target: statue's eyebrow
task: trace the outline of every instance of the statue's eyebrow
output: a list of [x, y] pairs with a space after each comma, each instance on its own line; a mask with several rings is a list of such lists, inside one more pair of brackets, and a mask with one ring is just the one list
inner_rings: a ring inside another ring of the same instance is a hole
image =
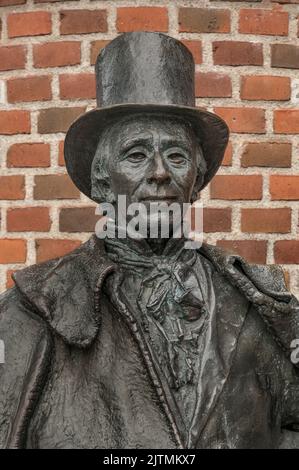
[[138, 137], [127, 139], [120, 143], [120, 147], [121, 151], [127, 151], [134, 147], [138, 145], [142, 145], [147, 146], [151, 143], [152, 139], [150, 136], [146, 137], [136, 136]]
[[161, 146], [164, 151], [165, 148], [172, 147], [179, 147], [183, 149], [188, 152], [190, 152], [192, 148], [190, 144], [189, 146], [186, 142], [179, 139], [173, 138], [169, 138], [167, 139], [163, 139], [161, 142]]

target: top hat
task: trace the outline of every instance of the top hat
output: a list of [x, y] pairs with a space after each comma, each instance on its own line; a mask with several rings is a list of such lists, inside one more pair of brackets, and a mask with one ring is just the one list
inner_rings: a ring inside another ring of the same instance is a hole
[[158, 113], [177, 116], [185, 119], [191, 123], [196, 134], [200, 140], [207, 167], [202, 188], [207, 185], [217, 171], [222, 161], [230, 132], [225, 122], [217, 115], [195, 107], [194, 77], [195, 67], [191, 52], [179, 41], [164, 34], [145, 32], [134, 32], [120, 35], [112, 41], [102, 50], [97, 59], [95, 67], [96, 83], [97, 108], [83, 115], [73, 122], [66, 135], [64, 151], [67, 170], [75, 185], [86, 195], [91, 199], [91, 167], [102, 131], [121, 117], [138, 113]]

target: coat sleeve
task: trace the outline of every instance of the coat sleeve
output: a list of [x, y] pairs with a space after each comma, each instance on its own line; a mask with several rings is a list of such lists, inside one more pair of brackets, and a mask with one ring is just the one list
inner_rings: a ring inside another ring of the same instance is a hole
[[25, 447], [27, 427], [46, 374], [46, 367], [49, 356], [49, 335], [45, 326], [42, 322], [25, 302], [24, 298], [17, 288], [13, 287], [0, 296], [0, 339], [1, 343], [0, 368], [0, 448], [20, 448]]

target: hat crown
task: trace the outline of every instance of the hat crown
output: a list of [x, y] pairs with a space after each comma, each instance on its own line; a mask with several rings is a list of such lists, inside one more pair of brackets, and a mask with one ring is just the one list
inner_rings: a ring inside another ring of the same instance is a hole
[[191, 52], [179, 41], [164, 34], [144, 32], [134, 32], [120, 35], [106, 46], [98, 56], [95, 67], [96, 78], [97, 104], [100, 108], [120, 104], [155, 104], [195, 106], [194, 77], [195, 66]]

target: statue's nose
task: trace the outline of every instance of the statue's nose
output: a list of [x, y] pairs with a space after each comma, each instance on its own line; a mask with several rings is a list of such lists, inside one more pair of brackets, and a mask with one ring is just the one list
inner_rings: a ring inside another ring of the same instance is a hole
[[151, 170], [147, 179], [147, 182], [150, 184], [156, 183], [159, 184], [169, 184], [171, 180], [171, 177], [169, 172], [162, 159], [160, 154], [156, 154], [154, 158], [154, 159]]

